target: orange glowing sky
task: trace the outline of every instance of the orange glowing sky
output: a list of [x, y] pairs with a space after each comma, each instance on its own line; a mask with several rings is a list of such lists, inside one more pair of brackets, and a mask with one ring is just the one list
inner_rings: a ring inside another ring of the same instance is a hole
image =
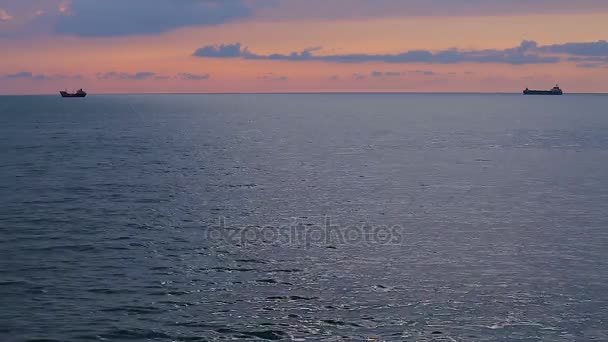
[[[178, 0], [134, 0], [127, 5], [115, 0], [30, 0], [16, 1], [0, 0], [0, 94], [54, 93], [60, 89], [84, 88], [93, 93], [200, 92], [345, 92], [349, 91], [426, 92], [518, 92], [524, 87], [549, 88], [556, 82], [569, 92], [608, 92], [608, 44], [604, 41], [608, 32], [608, 1], [571, 1], [553, 0], [550, 10], [544, 7], [549, 1], [533, 0], [426, 0], [339, 0], [302, 2], [294, 0], [193, 0], [186, 3]], [[236, 56], [218, 46], [241, 43]], [[216, 52], [193, 56], [196, 50], [206, 46]], [[424, 52], [422, 57], [403, 55], [409, 51]], [[534, 41], [530, 48], [524, 48], [521, 41]], [[301, 52], [314, 47], [310, 54]]]

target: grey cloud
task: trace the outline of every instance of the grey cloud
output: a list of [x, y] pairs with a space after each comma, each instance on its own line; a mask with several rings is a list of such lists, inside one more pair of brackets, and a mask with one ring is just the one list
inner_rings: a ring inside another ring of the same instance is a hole
[[225, 58], [234, 58], [243, 57], [248, 55], [247, 48], [243, 49], [240, 43], [230, 44], [212, 45], [203, 47], [195, 51], [193, 55], [199, 57]]
[[105, 73], [96, 74], [98, 79], [106, 80], [110, 79], [129, 80], [144, 80], [158, 76], [153, 72], [138, 72], [133, 74], [121, 72], [107, 72]]
[[153, 80], [166, 80], [170, 79], [187, 80], [206, 80], [211, 78], [211, 74], [201, 74], [183, 73], [179, 73], [175, 75], [164, 75], [153, 72], [144, 71], [140, 72], [133, 73], [121, 72], [110, 71], [110, 72], [99, 73], [96, 75], [97, 79], [102, 80], [130, 80], [134, 81]]
[[[10, 79], [14, 79], [27, 78], [25, 79], [33, 78], [34, 76], [32, 72], [28, 72], [25, 71], [21, 72], [20, 72], [12, 74], [7, 74], [2, 77], [5, 78]], [[41, 75], [40, 75], [38, 76], [43, 76]]]
[[593, 42], [577, 42], [544, 46], [539, 49], [544, 52], [565, 54], [577, 56], [587, 56], [608, 57], [608, 42], [604, 40]]
[[157, 34], [184, 27], [214, 25], [225, 23], [248, 17], [253, 14], [253, 7], [266, 5], [266, 1], [256, 0], [252, 1], [238, 0], [113, 0], [72, 0], [68, 15], [61, 15], [55, 27], [56, 32], [69, 35], [97, 37]]
[[328, 20], [343, 19], [385, 17], [456, 16], [499, 15], [514, 15], [544, 13], [592, 13], [608, 10], [608, 2], [604, 0], [499, 0], [365, 0], [307, 0], [305, 1], [277, 1], [277, 8], [272, 11], [263, 14], [266, 18], [279, 20], [302, 19], [308, 19], [312, 18]]
[[386, 72], [376, 71], [372, 71], [370, 75], [373, 77], [379, 78], [382, 77], [397, 77], [402, 75], [402, 73], [400, 72]]
[[410, 71], [410, 73], [417, 74], [419, 74], [427, 76], [431, 76], [436, 75], [436, 73], [432, 71], [426, 70], [412, 70], [414, 71]]
[[608, 63], [608, 56], [606, 57], [592, 56], [588, 56], [590, 57], [572, 57], [568, 58], [568, 61], [577, 62], [601, 62]]
[[179, 76], [178, 77], [183, 80], [205, 80], [210, 79], [210, 75], [208, 74], [204, 74], [200, 75], [188, 73], [181, 73], [177, 75]]
[[0, 78], [5, 79], [22, 79], [42, 81], [45, 80], [52, 80], [73, 79], [81, 79], [84, 77], [81, 75], [77, 75], [55, 74], [35, 74], [29, 71], [22, 71], [17, 73], [2, 75]]
[[394, 71], [372, 71], [369, 75], [372, 77], [377, 78], [398, 77], [411, 75], [415, 75], [432, 76], [437, 75], [437, 73], [429, 70], [411, 70], [407, 71], [400, 72]]
[[605, 65], [601, 63], [581, 63], [576, 65], [580, 68], [592, 69], [603, 68]]
[[392, 17], [506, 15], [516, 15], [540, 13], [595, 13], [608, 11], [608, 0], [551, 0], [548, 6], [548, 0], [335, 0], [308, 0], [304, 1], [290, 0], [68, 0], [71, 4], [65, 13], [61, 13], [56, 9], [63, 0], [0, 0], [0, 12], [5, 9], [6, 13], [0, 13], [0, 21], [21, 18], [35, 8], [44, 10], [45, 14], [30, 22], [26, 27], [16, 28], [26, 35], [46, 33], [50, 30], [67, 35], [93, 37], [107, 37], [158, 34], [185, 27], [218, 25], [251, 18], [263, 21], [274, 20], [307, 20], [311, 19], [332, 20], [360, 18]]
[[568, 61], [577, 63], [577, 66], [581, 68], [593, 68], [608, 67], [608, 56], [576, 56], [568, 58]]
[[545, 64], [558, 63], [561, 59], [556, 56], [547, 56], [539, 54], [537, 42], [525, 41], [518, 46], [510, 49], [500, 50], [495, 49], [479, 50], [460, 50], [455, 48], [436, 52], [424, 50], [412, 50], [395, 54], [353, 54], [319, 55], [313, 53], [321, 48], [306, 49], [300, 52], [292, 52], [288, 54], [276, 54], [264, 55], [253, 53], [239, 43], [235, 44], [205, 46], [195, 51], [193, 55], [197, 57], [220, 58], [239, 58], [253, 60], [311, 61], [319, 61], [339, 63], [355, 63], [378, 62], [401, 64], [414, 63], [446, 64], [469, 63], [492, 63], [518, 65], [531, 64]]

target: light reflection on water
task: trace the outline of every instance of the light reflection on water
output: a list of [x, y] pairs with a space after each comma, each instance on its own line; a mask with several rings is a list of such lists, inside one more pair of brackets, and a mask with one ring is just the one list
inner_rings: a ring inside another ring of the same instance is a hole
[[0, 335], [5, 340], [178, 340], [257, 339], [463, 341], [606, 340], [606, 321], [608, 194], [608, 121], [606, 96], [564, 96], [556, 99], [501, 95], [375, 95], [216, 95], [96, 96], [72, 102], [53, 97], [2, 97], [0, 103], [0, 143], [3, 158], [0, 169], [0, 275]]

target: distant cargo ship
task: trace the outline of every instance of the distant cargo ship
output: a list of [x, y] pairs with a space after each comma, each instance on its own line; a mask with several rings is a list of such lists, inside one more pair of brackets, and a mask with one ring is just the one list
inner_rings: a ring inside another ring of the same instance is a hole
[[527, 88], [523, 91], [524, 96], [525, 95], [563, 95], [563, 91], [560, 89], [558, 85], [557, 85], [550, 90], [531, 90]]
[[64, 97], [75, 97], [82, 98], [86, 97], [87, 93], [82, 89], [80, 89], [74, 93], [69, 93], [66, 91], [60, 91], [61, 96]]

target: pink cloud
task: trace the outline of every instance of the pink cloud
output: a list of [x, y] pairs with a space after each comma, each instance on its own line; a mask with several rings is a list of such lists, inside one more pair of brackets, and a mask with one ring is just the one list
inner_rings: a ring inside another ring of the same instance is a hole
[[14, 18], [5, 10], [3, 9], [0, 9], [0, 21], [8, 21], [12, 19]]

